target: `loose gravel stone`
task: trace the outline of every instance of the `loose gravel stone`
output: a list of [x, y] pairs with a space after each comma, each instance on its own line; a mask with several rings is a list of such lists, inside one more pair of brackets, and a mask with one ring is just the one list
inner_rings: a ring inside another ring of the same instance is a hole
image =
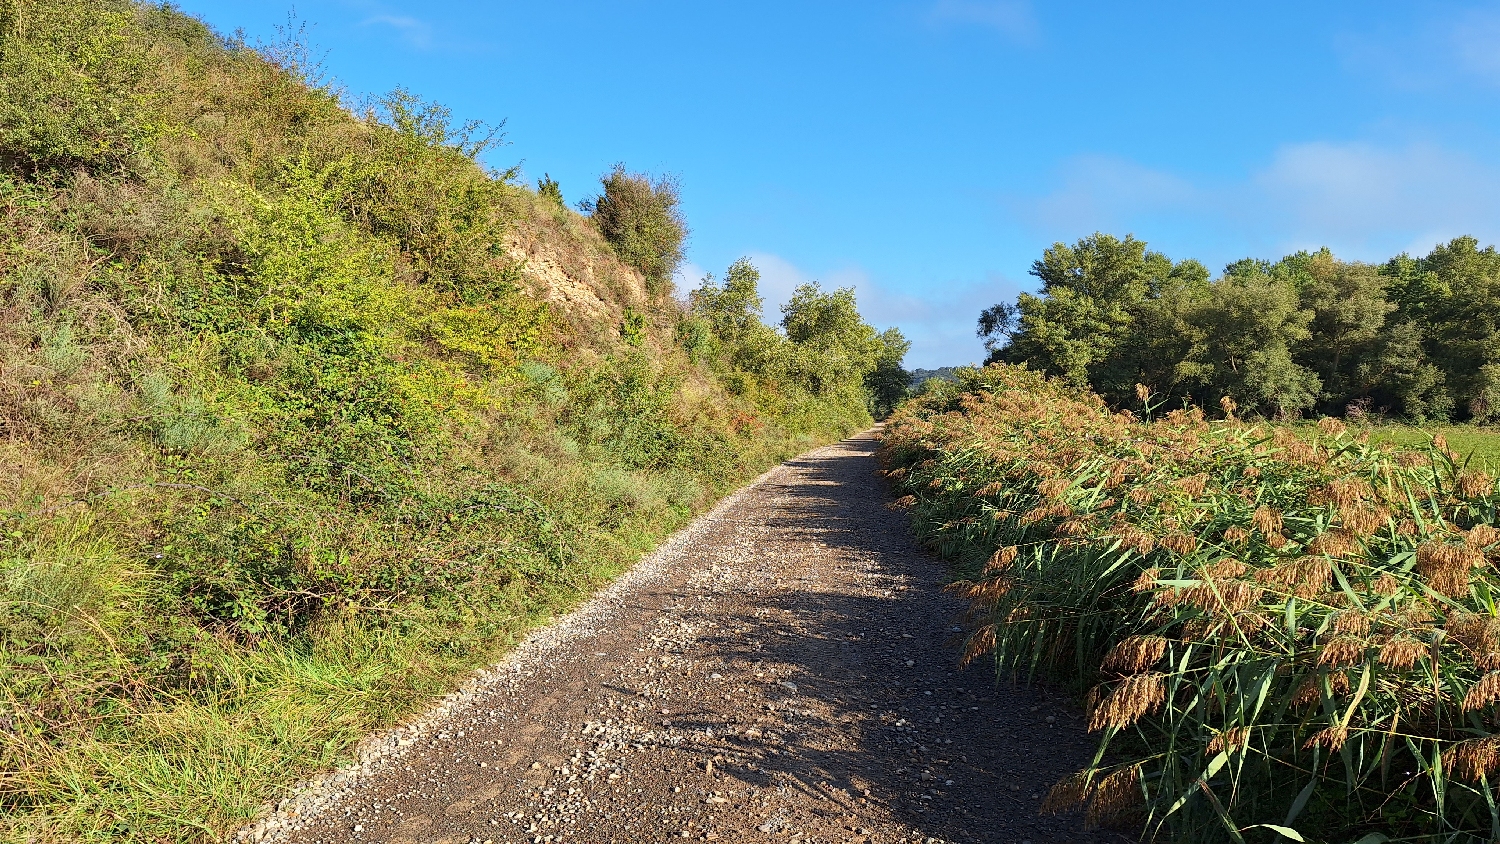
[[997, 681], [986, 667], [956, 668], [962, 606], [943, 591], [945, 568], [917, 548], [876, 473], [868, 434], [790, 460], [719, 505], [577, 611], [528, 637], [507, 660], [483, 672], [414, 722], [363, 742], [353, 765], [301, 785], [233, 840], [325, 844], [348, 841], [465, 844], [621, 844], [667, 840], [969, 844], [973, 842], [1094, 842], [1126, 840], [1113, 834], [1083, 831], [1079, 817], [1040, 817], [1037, 806], [1049, 785], [1087, 762], [1092, 744], [1067, 701]]

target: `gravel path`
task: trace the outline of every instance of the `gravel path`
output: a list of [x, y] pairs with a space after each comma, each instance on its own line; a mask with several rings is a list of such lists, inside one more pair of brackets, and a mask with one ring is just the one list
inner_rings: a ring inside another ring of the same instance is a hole
[[990, 667], [955, 668], [960, 604], [942, 592], [944, 566], [918, 550], [875, 471], [873, 437], [868, 434], [790, 460], [716, 508], [579, 611], [532, 636], [517, 652], [413, 725], [366, 741], [360, 764], [309, 788], [238, 837], [251, 841], [500, 844], [504, 842], [648, 842], [685, 839], [736, 842], [1077, 842], [1121, 839], [1083, 831], [1078, 817], [1040, 817], [1036, 810], [1049, 785], [1086, 762], [1091, 746], [1076, 709], [1039, 691], [996, 682]]

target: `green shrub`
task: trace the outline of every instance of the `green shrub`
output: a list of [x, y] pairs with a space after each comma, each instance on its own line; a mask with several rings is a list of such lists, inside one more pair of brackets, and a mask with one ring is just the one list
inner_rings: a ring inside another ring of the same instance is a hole
[[0, 166], [24, 172], [53, 169], [118, 167], [139, 152], [155, 132], [147, 112], [145, 80], [150, 59], [139, 40], [130, 37], [139, 12], [132, 3], [110, 0], [103, 2], [10, 3], [0, 13]]
[[670, 290], [672, 276], [683, 258], [683, 246], [689, 231], [680, 211], [679, 186], [673, 178], [665, 176], [652, 180], [648, 175], [627, 172], [623, 165], [617, 165], [613, 171], [602, 179], [603, 194], [583, 204], [601, 233], [624, 262], [638, 270], [645, 279], [651, 292], [660, 294]]
[[551, 179], [549, 174], [544, 174], [544, 177], [537, 182], [537, 195], [547, 201], [553, 203], [561, 209], [566, 209], [566, 203], [560, 189], [559, 183]]

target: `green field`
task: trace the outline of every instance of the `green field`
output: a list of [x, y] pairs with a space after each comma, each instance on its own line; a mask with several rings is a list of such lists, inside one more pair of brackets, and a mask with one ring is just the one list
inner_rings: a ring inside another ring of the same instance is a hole
[[1418, 426], [1395, 424], [1385, 424], [1368, 428], [1372, 443], [1391, 443], [1402, 446], [1425, 446], [1437, 435], [1442, 435], [1454, 450], [1483, 464], [1492, 470], [1500, 466], [1500, 428], [1474, 425], [1436, 425]]

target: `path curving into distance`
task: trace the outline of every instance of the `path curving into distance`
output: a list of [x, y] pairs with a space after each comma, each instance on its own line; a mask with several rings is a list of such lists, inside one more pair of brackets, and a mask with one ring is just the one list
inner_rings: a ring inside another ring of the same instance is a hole
[[992, 666], [956, 667], [960, 602], [942, 592], [944, 564], [919, 550], [876, 472], [870, 433], [792, 459], [726, 500], [578, 611], [535, 633], [510, 656], [416, 723], [365, 742], [362, 763], [308, 790], [237, 836], [240, 841], [492, 844], [529, 842], [626, 843], [683, 840], [738, 842], [951, 842], [955, 844], [1117, 841], [1119, 837], [1083, 831], [1080, 817], [1041, 817], [1036, 812], [1048, 786], [1086, 762], [1093, 746], [1074, 707], [1044, 692], [995, 681]]

